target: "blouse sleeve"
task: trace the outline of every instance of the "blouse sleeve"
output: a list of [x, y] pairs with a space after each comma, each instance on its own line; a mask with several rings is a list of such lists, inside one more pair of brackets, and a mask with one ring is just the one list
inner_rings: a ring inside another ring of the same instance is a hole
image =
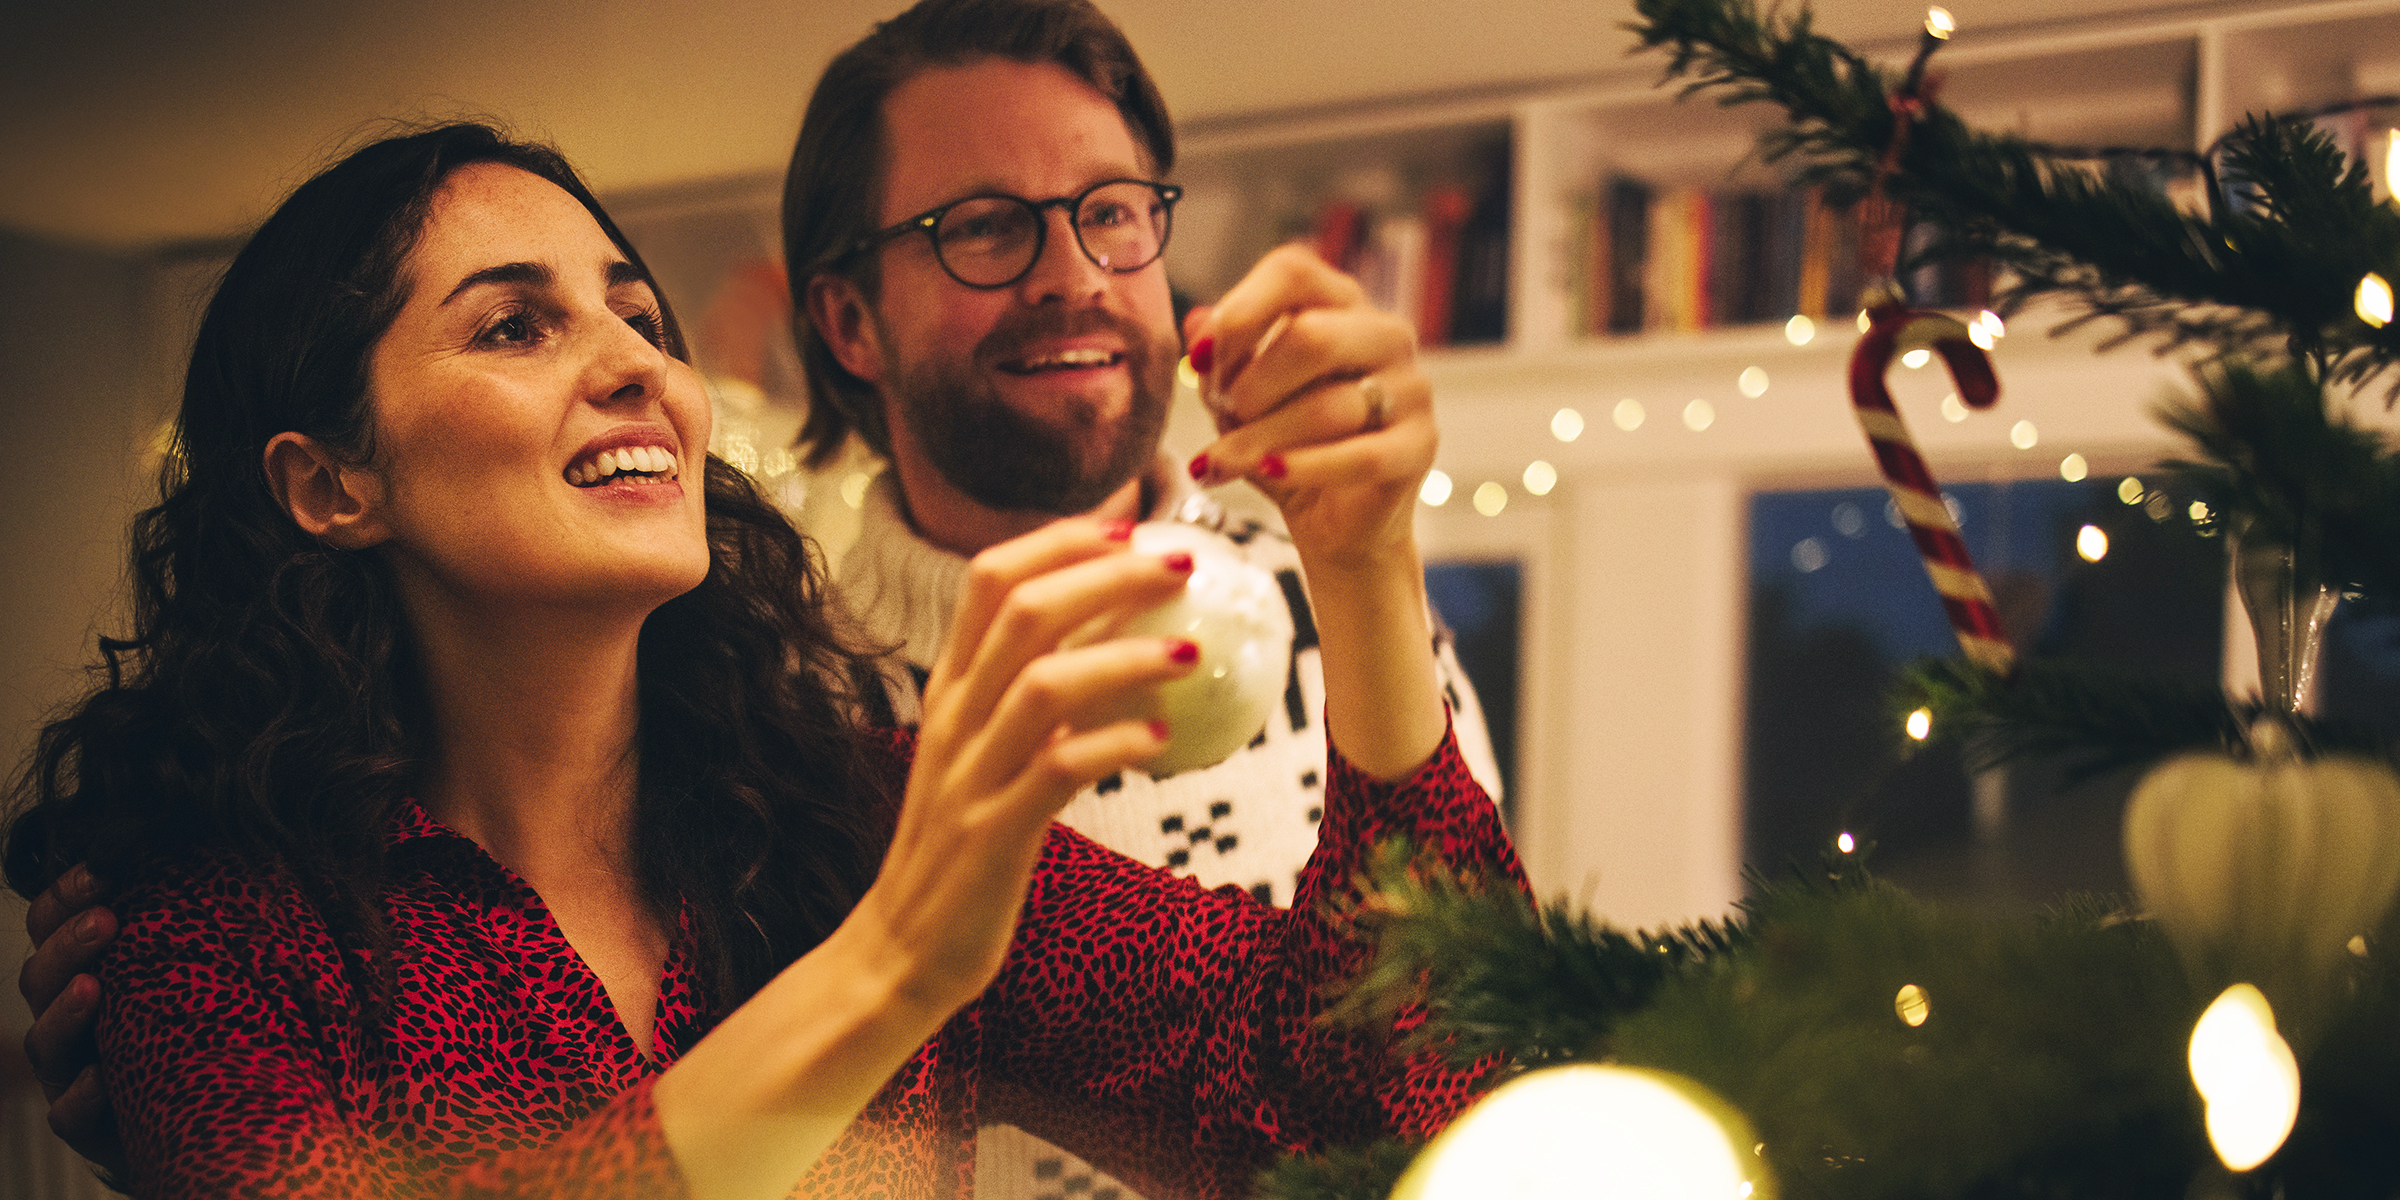
[[1284, 1152], [1363, 1143], [1384, 1135], [1428, 1137], [1463, 1106], [1488, 1063], [1463, 1072], [1446, 1068], [1431, 1052], [1403, 1060], [1391, 1053], [1395, 1031], [1329, 1027], [1317, 1020], [1328, 1002], [1322, 988], [1359, 970], [1367, 952], [1332, 915], [1381, 840], [1403, 836], [1461, 869], [1526, 883], [1495, 809], [1447, 737], [1432, 759], [1403, 781], [1377, 784], [1332, 752], [1320, 839], [1289, 910], [1269, 908], [1233, 887], [1211, 891], [1124, 858], [1063, 827], [1052, 828], [1009, 962], [986, 1000], [981, 1120], [1016, 1124], [1082, 1155], [1149, 1196], [1247, 1197], [1257, 1171]]
[[353, 1108], [342, 1082], [367, 1068], [354, 1011], [360, 1001], [322, 924], [264, 874], [218, 864], [218, 869], [175, 874], [120, 898], [123, 927], [104, 964], [99, 1040], [137, 1197], [619, 1197], [661, 1200], [686, 1194], [656, 1120], [649, 1079], [603, 1103], [548, 1144], [503, 1152], [496, 1160], [467, 1152], [443, 1164], [439, 1148], [388, 1146]]

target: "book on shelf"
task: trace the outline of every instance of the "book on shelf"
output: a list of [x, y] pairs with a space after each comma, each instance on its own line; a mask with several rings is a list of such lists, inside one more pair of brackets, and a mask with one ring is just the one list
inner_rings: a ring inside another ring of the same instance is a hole
[[[1818, 319], [1852, 313], [1865, 280], [1858, 264], [1860, 233], [1854, 211], [1828, 204], [1819, 188], [1723, 189], [1658, 185], [1620, 174], [1577, 203], [1572, 303], [1577, 331], [1588, 336], [1690, 331], [1783, 321], [1796, 314]], [[1916, 305], [1943, 308], [1982, 307], [1991, 295], [1992, 269], [1981, 259], [1926, 263], [1906, 270], [1903, 281]], [[1924, 225], [1911, 231], [1910, 250], [1922, 250], [1939, 231]]]
[[1415, 328], [1422, 346], [1505, 341], [1508, 318], [1511, 211], [1506, 158], [1478, 163], [1464, 182], [1447, 180], [1427, 186], [1414, 202], [1376, 206], [1338, 194], [1320, 201], [1300, 237], [1327, 262], [1357, 277], [1374, 306], [1403, 317]]

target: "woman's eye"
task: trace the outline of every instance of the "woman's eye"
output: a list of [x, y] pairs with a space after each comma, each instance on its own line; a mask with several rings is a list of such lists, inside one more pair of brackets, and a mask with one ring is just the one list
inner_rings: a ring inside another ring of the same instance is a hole
[[624, 316], [624, 321], [654, 346], [664, 348], [667, 342], [662, 313], [656, 309], [644, 309]]
[[498, 345], [523, 345], [536, 340], [539, 331], [534, 317], [530, 313], [512, 312], [495, 319], [486, 326], [478, 338], [479, 342]]

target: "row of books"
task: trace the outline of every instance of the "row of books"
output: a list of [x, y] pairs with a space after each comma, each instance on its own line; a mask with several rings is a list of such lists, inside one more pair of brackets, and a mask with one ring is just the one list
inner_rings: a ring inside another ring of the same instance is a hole
[[1425, 189], [1416, 205], [1380, 207], [1339, 197], [1322, 202], [1303, 235], [1321, 257], [1358, 278], [1375, 305], [1411, 320], [1424, 347], [1505, 342], [1508, 332], [1510, 233], [1509, 169], [1505, 154], [1485, 163], [1470, 183], [1442, 182]]
[[[1853, 314], [1864, 282], [1859, 262], [1860, 227], [1855, 209], [1834, 207], [1814, 187], [1767, 191], [1665, 187], [1628, 177], [1615, 177], [1577, 207], [1573, 287], [1575, 329], [1590, 336], [1692, 331], [1738, 325]], [[1915, 305], [1942, 308], [1983, 307], [1992, 285], [1989, 264], [1967, 259], [1915, 268], [1902, 281]], [[1938, 231], [1922, 225], [1911, 230], [1909, 252], [1922, 248]]]

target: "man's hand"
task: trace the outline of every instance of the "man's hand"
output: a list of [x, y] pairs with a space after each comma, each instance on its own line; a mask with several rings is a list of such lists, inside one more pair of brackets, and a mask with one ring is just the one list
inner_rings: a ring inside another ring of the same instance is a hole
[[105, 1176], [122, 1177], [123, 1155], [99, 1064], [94, 1034], [100, 991], [94, 971], [101, 955], [119, 931], [115, 914], [102, 905], [111, 890], [85, 867], [78, 864], [32, 902], [26, 917], [26, 930], [35, 949], [19, 973], [19, 988], [36, 1020], [24, 1039], [24, 1049], [49, 1105], [50, 1126], [72, 1149], [99, 1167]]

